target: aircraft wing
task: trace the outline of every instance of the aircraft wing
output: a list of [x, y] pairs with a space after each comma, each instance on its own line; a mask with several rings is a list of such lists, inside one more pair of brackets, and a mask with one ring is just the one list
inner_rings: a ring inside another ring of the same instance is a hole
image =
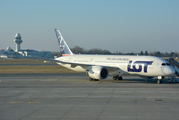
[[84, 70], [85, 68], [87, 72], [92, 66], [97, 66], [106, 67], [104, 68], [108, 69], [108, 71], [113, 71], [120, 70], [120, 68], [118, 67], [105, 66], [101, 65], [85, 64], [77, 63], [66, 62], [62, 62], [60, 63], [67, 64], [71, 64], [71, 67], [76, 68], [74, 67], [81, 66]]
[[87, 71], [89, 71], [90, 70], [92, 66], [96, 66], [105, 67], [109, 72], [120, 71], [121, 73], [125, 73], [125, 71], [124, 71], [118, 67], [114, 66], [110, 66], [100, 65], [88, 64], [78, 63], [74, 62], [76, 63], [72, 62], [71, 62], [57, 61], [59, 60], [56, 61], [63, 64], [69, 64], [72, 66], [70, 67], [76, 68], [74, 67], [80, 66]]
[[[85, 64], [81, 63], [67, 62], [62, 61], [53, 59], [44, 58], [32, 56], [27, 58], [34, 59], [35, 59], [39, 60], [52, 62], [65, 64], [69, 64], [72, 66], [70, 67], [76, 68], [74, 67], [80, 66], [84, 69], [86, 69], [86, 71], [90, 71], [89, 70], [92, 66], [99, 66], [93, 64]], [[108, 69], [109, 72], [112, 72], [118, 70], [125, 72], [118, 67], [108, 66], [103, 65], [98, 65], [100, 66], [102, 67], [106, 67], [104, 68]]]

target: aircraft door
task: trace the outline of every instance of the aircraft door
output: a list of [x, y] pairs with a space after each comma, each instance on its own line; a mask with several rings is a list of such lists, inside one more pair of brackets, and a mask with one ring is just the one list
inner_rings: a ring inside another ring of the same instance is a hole
[[161, 65], [159, 62], [157, 62], [154, 64], [154, 68], [156, 71], [156, 73], [160, 73]]
[[93, 62], [93, 58], [90, 58], [90, 62]]

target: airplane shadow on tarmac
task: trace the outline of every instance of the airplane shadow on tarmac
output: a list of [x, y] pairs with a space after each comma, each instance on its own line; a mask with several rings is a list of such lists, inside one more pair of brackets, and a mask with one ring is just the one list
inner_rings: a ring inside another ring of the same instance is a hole
[[[145, 83], [145, 79], [125, 79], [123, 80], [113, 80], [113, 83]], [[147, 84], [158, 84], [157, 81], [156, 79], [154, 83], [153, 79], [147, 79]], [[161, 84], [172, 84], [172, 83], [168, 83], [167, 80], [168, 79], [163, 79], [163, 83]], [[176, 83], [174, 83], [174, 84], [178, 84]]]

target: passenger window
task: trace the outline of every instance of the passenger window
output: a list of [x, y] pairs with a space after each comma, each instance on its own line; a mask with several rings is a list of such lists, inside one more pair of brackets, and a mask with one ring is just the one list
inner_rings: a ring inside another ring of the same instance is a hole
[[165, 66], [167, 64], [163, 63], [162, 62], [162, 66]]

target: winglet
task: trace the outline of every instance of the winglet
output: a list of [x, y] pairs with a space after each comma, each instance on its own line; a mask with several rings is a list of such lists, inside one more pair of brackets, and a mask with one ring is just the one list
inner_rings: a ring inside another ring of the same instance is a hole
[[55, 29], [55, 31], [57, 38], [60, 48], [61, 52], [62, 52], [62, 56], [66, 56], [73, 55], [72, 51], [70, 49], [64, 39], [62, 35], [59, 30]]

